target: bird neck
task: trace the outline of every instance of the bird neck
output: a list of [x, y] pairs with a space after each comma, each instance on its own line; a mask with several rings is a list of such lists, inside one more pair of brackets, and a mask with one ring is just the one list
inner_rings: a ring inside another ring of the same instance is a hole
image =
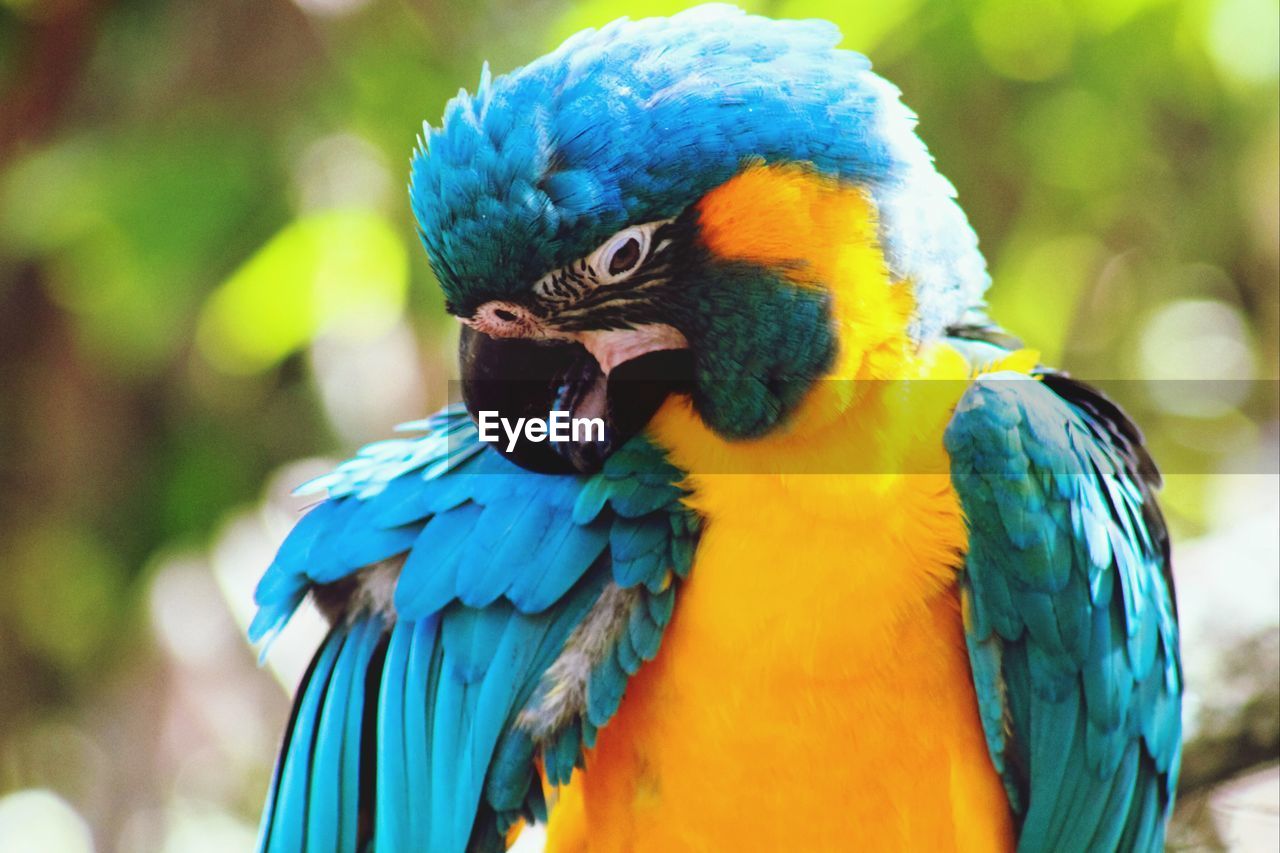
[[864, 189], [797, 163], [751, 166], [705, 196], [698, 205], [700, 239], [715, 258], [752, 265], [774, 272], [792, 288], [823, 292], [829, 301], [831, 328], [839, 347], [826, 377], [837, 380], [886, 379], [910, 374], [917, 347], [907, 334], [915, 308], [911, 282], [892, 280], [879, 240], [879, 217], [870, 196]]
[[703, 198], [699, 206], [701, 239], [715, 257], [768, 269], [783, 279], [779, 286], [823, 293], [836, 352], [823, 376], [812, 381], [796, 408], [767, 434], [747, 439], [727, 438], [708, 427], [687, 398], [674, 398], [656, 415], [650, 429], [678, 466], [693, 473], [902, 473], [920, 446], [941, 452], [941, 430], [970, 373], [966, 360], [944, 343], [921, 346], [908, 333], [915, 306], [910, 282], [892, 280], [878, 238], [878, 220], [873, 202], [865, 190], [795, 163], [751, 166]]
[[914, 473], [935, 473], [947, 471], [940, 435], [970, 376], [970, 365], [959, 352], [940, 342], [899, 361], [894, 376], [877, 376], [869, 372], [853, 379], [831, 377], [816, 383], [792, 418], [781, 427], [761, 437], [747, 440], [726, 439], [707, 426], [687, 396], [672, 396], [649, 424], [650, 436], [667, 451], [673, 463], [694, 477], [725, 474], [787, 477], [794, 474], [867, 474], [893, 478]]

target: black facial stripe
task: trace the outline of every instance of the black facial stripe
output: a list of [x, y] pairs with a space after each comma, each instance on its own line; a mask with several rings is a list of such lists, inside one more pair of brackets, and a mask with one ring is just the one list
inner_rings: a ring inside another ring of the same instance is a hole
[[618, 299], [597, 307], [589, 312], [578, 313], [570, 317], [561, 316], [556, 318], [556, 327], [565, 332], [632, 328], [643, 325], [670, 322], [663, 310], [660, 302], [650, 299], [627, 299]]
[[658, 227], [653, 234], [651, 240], [651, 245], [657, 246], [664, 240], [676, 240], [685, 234], [688, 230], [687, 226], [682, 223], [683, 216]]
[[591, 289], [591, 281], [584, 275], [568, 267], [557, 271], [539, 283], [537, 290], [537, 294], [542, 302], [551, 305], [558, 305], [575, 302]]
[[620, 327], [660, 320], [663, 313], [658, 309], [665, 301], [662, 297], [671, 281], [666, 276], [654, 275], [649, 277], [641, 284], [623, 288], [614, 288], [591, 291], [574, 304], [561, 307], [549, 318], [555, 327], [563, 331], [581, 331], [595, 328]]
[[557, 327], [561, 327], [566, 323], [590, 321], [605, 315], [622, 311], [631, 306], [647, 304], [648, 300], [626, 297], [620, 297], [613, 299], [599, 302], [587, 308], [582, 308], [560, 314], [557, 318]]
[[647, 302], [654, 301], [653, 296], [662, 292], [671, 281], [668, 277], [656, 274], [648, 277], [639, 283], [628, 287], [618, 287], [602, 288], [588, 292], [581, 299], [557, 312], [555, 319], [558, 325], [560, 320], [592, 312], [604, 305], [629, 302]]
[[[537, 313], [565, 332], [595, 328], [598, 322], [615, 322], [614, 312], [617, 306], [648, 305], [654, 292], [659, 291], [667, 285], [686, 248], [685, 244], [694, 229], [690, 216], [683, 215], [659, 226], [651, 233], [647, 253], [634, 273], [614, 282], [602, 282], [596, 272], [591, 269], [586, 258], [579, 258], [550, 273], [535, 286]], [[599, 312], [607, 306], [609, 314], [604, 315]]]
[[665, 282], [668, 277], [668, 269], [661, 268], [639, 274], [620, 282], [598, 284], [583, 294], [580, 300], [581, 304], [590, 304], [594, 300], [602, 298], [611, 298], [614, 294], [638, 291], [648, 288], [655, 283]]

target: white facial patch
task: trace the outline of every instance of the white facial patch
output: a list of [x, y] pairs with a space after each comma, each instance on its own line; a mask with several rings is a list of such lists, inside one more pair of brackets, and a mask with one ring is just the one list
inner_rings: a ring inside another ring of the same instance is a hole
[[575, 333], [568, 336], [583, 345], [596, 360], [602, 372], [607, 376], [616, 366], [651, 352], [685, 349], [689, 346], [687, 338], [679, 331], [668, 324], [651, 324], [628, 329], [594, 330]]

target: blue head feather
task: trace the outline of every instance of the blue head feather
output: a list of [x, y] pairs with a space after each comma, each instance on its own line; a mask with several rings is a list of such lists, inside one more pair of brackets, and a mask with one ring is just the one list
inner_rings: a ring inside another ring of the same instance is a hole
[[893, 277], [914, 282], [917, 310], [912, 331], [917, 339], [929, 338], [979, 302], [989, 281], [974, 233], [914, 130], [915, 118], [898, 100], [898, 89], [873, 73], [865, 57], [835, 48], [842, 35], [834, 25], [820, 21], [776, 21], [746, 14], [731, 6], [705, 5], [665, 19], [623, 20], [575, 35], [554, 52], [494, 80], [486, 67], [475, 95], [462, 92], [448, 104], [441, 129], [425, 128], [425, 137], [413, 161], [410, 188], [413, 206], [431, 263], [450, 303], [464, 312], [485, 299], [520, 296], [545, 272], [585, 255], [626, 224], [673, 217], [750, 162], [808, 161], [820, 170], [866, 187], [878, 205], [882, 245]]

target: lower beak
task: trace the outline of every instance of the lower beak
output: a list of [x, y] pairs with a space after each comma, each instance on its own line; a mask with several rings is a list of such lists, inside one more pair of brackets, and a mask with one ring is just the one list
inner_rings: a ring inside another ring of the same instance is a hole
[[595, 341], [531, 340], [522, 338], [494, 338], [465, 326], [461, 332], [460, 349], [463, 398], [471, 415], [483, 428], [487, 423], [494, 448], [521, 467], [546, 473], [596, 472], [611, 454], [642, 430], [670, 392], [689, 389], [692, 376], [692, 357], [688, 348], [666, 348], [675, 340], [669, 336], [660, 339], [640, 328], [631, 341], [623, 331], [610, 331], [606, 371], [588, 348], [601, 352]]

